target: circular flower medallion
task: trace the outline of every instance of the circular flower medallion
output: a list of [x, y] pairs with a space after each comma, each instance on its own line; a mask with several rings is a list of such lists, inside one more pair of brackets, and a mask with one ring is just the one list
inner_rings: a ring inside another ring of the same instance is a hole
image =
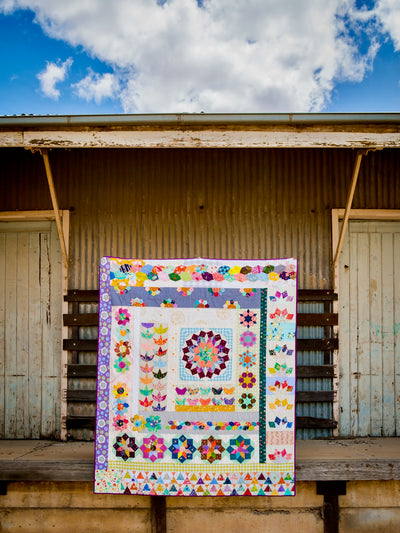
[[243, 393], [239, 399], [239, 402], [240, 406], [243, 410], [247, 410], [252, 409], [254, 405], [256, 402], [256, 400], [252, 393]]
[[257, 321], [257, 314], [252, 311], [248, 309], [248, 310], [243, 312], [240, 316], [240, 324], [246, 327], [249, 328], [256, 325]]
[[242, 388], [246, 389], [251, 388], [255, 385], [256, 381], [256, 379], [252, 372], [243, 372], [239, 378], [239, 382]]
[[230, 349], [226, 340], [221, 334], [215, 333], [211, 330], [207, 332], [202, 330], [192, 335], [186, 340], [185, 345], [182, 350], [183, 354], [182, 358], [185, 364], [185, 368], [193, 375], [199, 378], [210, 378], [214, 376], [219, 376], [227, 367]]
[[253, 332], [249, 331], [245, 331], [240, 337], [240, 341], [242, 345], [246, 348], [254, 346], [257, 340], [256, 336]]

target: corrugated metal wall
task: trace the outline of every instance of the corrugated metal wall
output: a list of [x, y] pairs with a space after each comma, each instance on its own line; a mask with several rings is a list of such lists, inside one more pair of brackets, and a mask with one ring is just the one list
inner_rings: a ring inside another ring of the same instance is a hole
[[[50, 151], [50, 157], [60, 208], [71, 209], [70, 242], [70, 288], [96, 289], [99, 260], [103, 255], [152, 258], [191, 257], [242, 258], [273, 258], [293, 256], [299, 259], [299, 288], [331, 288], [331, 209], [344, 207], [356, 154], [351, 150], [337, 149], [75, 149]], [[51, 204], [41, 156], [19, 149], [4, 149], [0, 154], [0, 210], [51, 209]], [[370, 153], [363, 159], [353, 208], [400, 209], [400, 194], [394, 183], [400, 174], [400, 149]], [[331, 406], [327, 403], [300, 407], [299, 415], [331, 417]], [[324, 385], [317, 380], [303, 380], [298, 389], [318, 390]], [[325, 430], [301, 431], [301, 438], [327, 435]], [[321, 353], [307, 355], [312, 360], [298, 363], [321, 363]], [[75, 415], [88, 411], [87, 405], [71, 406]], [[75, 381], [76, 387], [87, 388], [87, 380]], [[87, 438], [87, 431], [78, 431], [75, 438]], [[96, 354], [89, 354], [87, 363], [95, 362]], [[93, 332], [87, 331], [85, 337], [90, 338]]]
[[[344, 207], [355, 154], [352, 150], [339, 149], [104, 149], [52, 150], [50, 156], [60, 207], [64, 209], [72, 208], [70, 243], [70, 288], [96, 288], [98, 262], [102, 255], [155, 258], [188, 257], [254, 258], [296, 256], [299, 260], [299, 288], [330, 288], [331, 228], [331, 207]], [[1, 210], [46, 209], [51, 207], [41, 156], [19, 149], [4, 149], [0, 154], [1, 159], [0, 206]], [[399, 149], [368, 153], [363, 160], [353, 208], [400, 208], [399, 190], [394, 194], [394, 181], [400, 174]]]

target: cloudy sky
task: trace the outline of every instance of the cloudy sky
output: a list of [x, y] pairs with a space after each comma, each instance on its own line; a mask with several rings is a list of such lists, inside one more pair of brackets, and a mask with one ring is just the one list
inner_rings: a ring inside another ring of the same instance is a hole
[[0, 115], [29, 114], [158, 113], [193, 112], [400, 112], [400, 0], [68, 0], [0, 0], [0, 38], [2, 46], [0, 77]]

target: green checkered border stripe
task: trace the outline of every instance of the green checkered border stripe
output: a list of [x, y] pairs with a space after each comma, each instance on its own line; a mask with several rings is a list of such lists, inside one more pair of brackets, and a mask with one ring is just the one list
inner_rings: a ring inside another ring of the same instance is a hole
[[151, 464], [147, 463], [131, 462], [123, 463], [116, 461], [108, 461], [108, 470], [120, 470], [125, 472], [136, 471], [143, 471], [159, 473], [164, 471], [173, 472], [204, 472], [216, 474], [224, 473], [228, 474], [232, 472], [285, 472], [294, 471], [294, 462], [282, 463], [253, 463], [245, 465], [241, 464], [237, 464], [228, 463], [230, 465], [200, 464], [159, 463]]

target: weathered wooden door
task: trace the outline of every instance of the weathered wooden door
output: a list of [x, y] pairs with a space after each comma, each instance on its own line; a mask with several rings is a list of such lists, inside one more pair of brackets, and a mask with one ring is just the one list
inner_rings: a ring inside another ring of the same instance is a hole
[[339, 361], [339, 376], [340, 434], [344, 436], [400, 436], [400, 230], [400, 222], [368, 221], [350, 221], [340, 261], [339, 286], [339, 336], [340, 340]]
[[1, 222], [0, 227], [0, 438], [16, 439], [39, 438], [51, 438], [59, 436], [60, 426], [61, 304], [61, 255], [55, 222]]

